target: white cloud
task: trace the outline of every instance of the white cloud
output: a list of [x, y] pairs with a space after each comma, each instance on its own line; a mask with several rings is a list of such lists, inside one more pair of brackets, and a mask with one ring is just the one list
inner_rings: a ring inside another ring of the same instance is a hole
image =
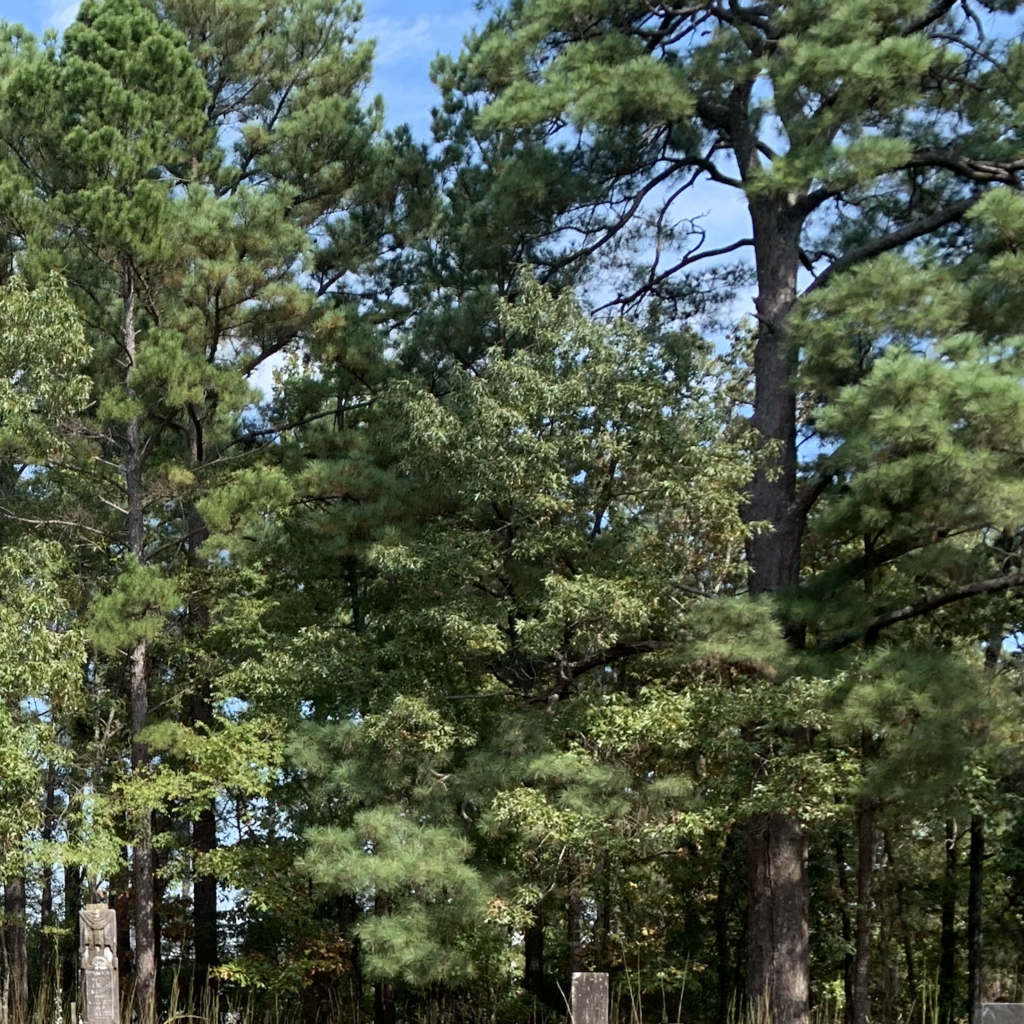
[[52, 27], [62, 32], [72, 23], [77, 15], [80, 3], [76, 0], [74, 2], [66, 4], [56, 4], [52, 7], [46, 23], [48, 27]]
[[470, 7], [458, 14], [447, 16], [419, 16], [411, 24], [405, 19], [390, 17], [366, 19], [361, 26], [361, 36], [377, 39], [375, 66], [380, 67], [392, 66], [414, 57], [432, 58], [435, 53], [442, 50], [458, 50], [462, 38], [479, 18], [479, 14]]

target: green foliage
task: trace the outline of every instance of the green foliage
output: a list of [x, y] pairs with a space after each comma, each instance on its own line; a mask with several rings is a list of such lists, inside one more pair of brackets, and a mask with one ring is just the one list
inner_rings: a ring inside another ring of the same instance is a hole
[[181, 601], [172, 581], [165, 578], [156, 567], [139, 565], [130, 559], [116, 577], [114, 588], [109, 594], [98, 596], [91, 602], [89, 620], [89, 634], [97, 649], [103, 653], [126, 652], [141, 640], [155, 638], [164, 629], [166, 615]]

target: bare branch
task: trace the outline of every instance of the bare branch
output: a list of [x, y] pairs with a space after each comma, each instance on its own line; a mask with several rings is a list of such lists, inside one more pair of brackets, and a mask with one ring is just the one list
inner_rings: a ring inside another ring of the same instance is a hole
[[900, 169], [943, 168], [951, 171], [961, 178], [982, 184], [1000, 183], [1016, 188], [1020, 187], [1018, 175], [1024, 168], [1024, 157], [1011, 161], [991, 161], [969, 158], [953, 150], [925, 148], [915, 151], [913, 155]]
[[594, 312], [600, 312], [613, 306], [628, 305], [640, 298], [657, 285], [672, 277], [681, 270], [704, 260], [729, 254], [741, 248], [753, 246], [753, 238], [743, 238], [729, 245], [713, 250], [700, 251], [686, 256], [674, 265], [649, 280], [643, 285], [628, 296], [619, 297], [597, 308]]
[[0, 506], [0, 516], [15, 522], [37, 526], [57, 526], [80, 530], [102, 537], [107, 538], [107, 532], [87, 525], [70, 520], [47, 518], [40, 519], [18, 516], [9, 509]]

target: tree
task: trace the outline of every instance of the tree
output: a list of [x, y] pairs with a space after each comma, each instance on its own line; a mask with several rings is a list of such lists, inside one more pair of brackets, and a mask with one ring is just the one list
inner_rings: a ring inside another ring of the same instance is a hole
[[[487, 126], [546, 126], [555, 145], [606, 186], [596, 200], [568, 211], [554, 237], [546, 259], [549, 267], [601, 253], [615, 245], [627, 255], [646, 240], [653, 257], [616, 291], [620, 305], [664, 301], [695, 283], [691, 275], [733, 253], [752, 252], [757, 324], [752, 422], [765, 442], [746, 513], [753, 530], [748, 547], [750, 595], [785, 593], [800, 582], [807, 517], [835, 476], [799, 473], [796, 443], [814, 427], [798, 417], [800, 352], [789, 336], [802, 271], [811, 279], [805, 290], [823, 290], [840, 272], [955, 226], [989, 189], [1016, 185], [1022, 159], [1014, 133], [1006, 129], [1002, 97], [1015, 81], [1020, 49], [1000, 32], [983, 36], [973, 6], [920, 0], [883, 8], [847, 3], [650, 5], [621, 0], [551, 4], [545, 0], [514, 0], [468, 45], [463, 83], [486, 103], [479, 117]], [[779, 1024], [805, 1021], [808, 1007], [808, 905], [806, 836], [799, 822], [786, 814], [754, 814], [747, 833], [751, 860], [748, 997]], [[741, 237], [705, 240], [705, 231], [681, 212], [687, 194], [701, 179], [738, 192], [749, 213], [750, 230]], [[807, 643], [804, 623], [781, 612], [783, 627], [796, 649]], [[980, 5], [979, 11], [1013, 13], [1016, 4]]]
[[[153, 866], [145, 825], [152, 811], [188, 807], [194, 818], [186, 875], [194, 876], [194, 944], [199, 993], [218, 958], [217, 882], [206, 865], [217, 842], [215, 787], [207, 785], [208, 805], [168, 797], [149, 761], [154, 750], [187, 773], [204, 761], [178, 734], [154, 729], [146, 714], [149, 686], [166, 687], [195, 737], [221, 726], [216, 707], [234, 649], [218, 620], [217, 597], [229, 591], [234, 567], [211, 557], [211, 532], [236, 529], [253, 509], [263, 510], [288, 490], [270, 466], [253, 473], [261, 452], [271, 453], [281, 424], [270, 425], [247, 378], [291, 345], [337, 346], [347, 297], [338, 284], [380, 244], [372, 229], [383, 217], [374, 189], [386, 189], [373, 143], [381, 117], [359, 97], [369, 71], [370, 46], [352, 44], [350, 6], [314, 0], [286, 7], [259, 3], [153, 4], [108, 1], [84, 6], [61, 47], [35, 48], [23, 38], [11, 50], [5, 140], [12, 169], [5, 204], [17, 261], [31, 271], [57, 264], [66, 272], [91, 331], [96, 407], [77, 426], [93, 450], [49, 470], [59, 500], [83, 508], [78, 538], [106, 537], [124, 560], [96, 559], [90, 618], [103, 669], [115, 673], [119, 651], [132, 667], [135, 790], [125, 789], [141, 822], [133, 853], [135, 911], [145, 914]], [[140, 1013], [151, 1014], [157, 950], [155, 918], [137, 924]], [[139, 633], [125, 637], [125, 621]]]
[[[666, 833], [680, 833], [670, 795], [650, 795], [630, 773], [590, 763], [588, 753], [565, 748], [581, 720], [572, 710], [575, 698], [600, 705], [606, 682], [626, 659], [666, 648], [683, 625], [679, 610], [690, 592], [715, 592], [737, 571], [740, 528], [736, 497], [749, 469], [743, 435], [723, 433], [716, 415], [732, 401], [728, 386], [713, 394], [712, 361], [695, 338], [588, 322], [568, 295], [555, 300], [527, 284], [525, 301], [500, 311], [505, 344], [482, 353], [474, 370], [448, 368], [449, 391], [434, 395], [430, 381], [401, 378], [379, 392], [361, 430], [350, 430], [336, 476], [309, 469], [310, 486], [333, 483], [334, 503], [314, 505], [288, 523], [288, 530], [361, 552], [363, 588], [335, 591], [332, 629], [308, 627], [275, 643], [277, 658], [257, 671], [304, 680], [302, 723], [293, 752], [309, 790], [294, 807], [296, 827], [313, 825], [301, 865], [325, 896], [351, 895], [360, 909], [351, 927], [369, 976], [378, 983], [378, 1020], [387, 1021], [397, 986], [464, 986], [502, 946], [497, 932], [479, 926], [485, 897], [492, 896], [492, 925], [525, 927], [538, 890], [566, 883], [557, 849], [538, 855], [523, 818], [551, 823], [543, 808], [519, 806], [516, 782], [571, 802], [634, 784], [666, 818]], [[614, 838], [614, 812], [577, 815], [559, 807], [576, 867], [564, 931], [579, 935], [582, 892], [597, 890], [603, 844], [616, 866], [630, 856]], [[291, 579], [297, 605], [319, 605], [329, 596], [319, 580]], [[635, 849], [658, 841], [639, 829]]]

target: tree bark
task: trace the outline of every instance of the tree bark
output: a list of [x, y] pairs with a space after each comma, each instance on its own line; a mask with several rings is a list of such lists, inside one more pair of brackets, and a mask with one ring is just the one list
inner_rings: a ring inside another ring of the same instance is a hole
[[858, 892], [856, 916], [856, 944], [855, 951], [853, 1024], [869, 1024], [871, 1016], [871, 1002], [870, 993], [872, 880], [874, 864], [874, 820], [875, 808], [871, 801], [861, 798], [858, 815], [858, 863], [857, 874]]
[[566, 921], [567, 964], [567, 982], [571, 985], [572, 974], [581, 970], [581, 932], [582, 900], [580, 891], [578, 866], [574, 857], [570, 856], [568, 860], [565, 907]]
[[728, 897], [731, 854], [735, 846], [735, 832], [731, 831], [727, 835], [720, 862], [714, 916], [716, 947], [716, 953], [718, 964], [717, 1007], [716, 1024], [728, 1024], [732, 999], [731, 978], [731, 948], [728, 931]]
[[[217, 879], [213, 874], [195, 868], [203, 855], [213, 851], [218, 844], [215, 800], [211, 800], [192, 824], [192, 852], [194, 873], [193, 896], [194, 994], [196, 999], [202, 999], [211, 982], [211, 971], [219, 962], [217, 899]], [[190, 726], [212, 729], [214, 721], [211, 686], [208, 674], [200, 668], [193, 679], [188, 701], [187, 715]], [[207, 525], [194, 503], [189, 503], [186, 515], [188, 557], [193, 566], [206, 566], [199, 551], [209, 537]], [[206, 451], [203, 410], [189, 403], [189, 444], [192, 467], [197, 471], [205, 464]], [[199, 643], [210, 627], [210, 613], [205, 598], [198, 593], [189, 600], [189, 628]]]
[[[54, 926], [53, 903], [53, 884], [54, 870], [51, 860], [47, 858], [42, 869], [40, 904], [40, 972], [41, 976], [40, 993], [59, 991], [60, 987], [57, 975], [58, 966], [56, 960], [57, 947], [55, 935], [50, 933]], [[54, 835], [56, 785], [56, 766], [50, 762], [45, 771], [44, 817], [41, 837], [44, 844], [52, 842]], [[46, 1011], [49, 1015], [53, 1007], [46, 1007]]]
[[849, 886], [846, 875], [846, 862], [845, 851], [841, 838], [835, 840], [835, 851], [838, 882], [841, 904], [840, 912], [841, 932], [846, 951], [843, 960], [844, 1014], [845, 1024], [852, 1024], [854, 1009], [854, 956], [851, 950], [855, 949], [852, 926], [849, 912], [850, 896]]
[[374, 986], [374, 1024], [397, 1024], [397, 1011], [393, 986], [387, 982], [376, 982]]
[[[156, 955], [155, 892], [152, 815], [144, 812], [134, 824], [132, 872], [134, 901], [136, 996], [139, 1024], [154, 1024], [156, 1004]], [[126, 423], [125, 456], [125, 471], [127, 506], [127, 545], [130, 556], [141, 566], [145, 559], [145, 524], [143, 478], [144, 456], [139, 418], [135, 416]], [[140, 738], [148, 713], [148, 658], [147, 641], [139, 640], [128, 651], [128, 674], [131, 715], [131, 764], [133, 775], [145, 774], [149, 769], [150, 753]], [[126, 265], [122, 271], [123, 303], [122, 343], [127, 361], [127, 392], [133, 398], [132, 380], [136, 354], [136, 297], [134, 272]]]
[[949, 1024], [956, 1019], [956, 934], [955, 930], [957, 850], [956, 843], [956, 822], [950, 819], [946, 824], [945, 849], [946, 863], [941, 904], [940, 968], [938, 984], [938, 1002], [939, 1016], [942, 1024]]
[[971, 817], [970, 832], [968, 915], [968, 1023], [973, 1024], [983, 998], [983, 921], [982, 917], [983, 903], [983, 883], [985, 832], [983, 816], [975, 814]]
[[[758, 332], [754, 355], [754, 405], [752, 422], [765, 445], [775, 445], [778, 455], [764, 461], [755, 476], [746, 513], [748, 522], [766, 523], [769, 528], [753, 534], [748, 547], [750, 595], [755, 596], [786, 590], [798, 582], [805, 515], [795, 508], [797, 459], [795, 381], [797, 354], [788, 343], [787, 317], [796, 299], [801, 218], [792, 213], [787, 199], [750, 199], [758, 288], [757, 298]], [[748, 1005], [758, 1021], [766, 1013], [773, 1024], [807, 1024], [809, 1011], [809, 909], [806, 838], [798, 820], [777, 814], [760, 814], [750, 822]], [[748, 125], [741, 123], [733, 140], [744, 179], [756, 166], [757, 159]], [[800, 624], [783, 623], [786, 634], [793, 645], [802, 646], [803, 638]], [[739, 145], [739, 135], [746, 132], [748, 145]]]
[[26, 915], [27, 911], [25, 879], [22, 875], [8, 878], [5, 886], [4, 903], [6, 918], [5, 937], [9, 978], [8, 996], [9, 1000], [8, 1019], [12, 1024], [27, 1024], [29, 1016], [29, 992]]
[[544, 988], [545, 970], [545, 937], [543, 920], [539, 911], [535, 911], [532, 924], [527, 928], [524, 937], [524, 971], [523, 986], [527, 992], [539, 997]]
[[78, 865], [69, 865], [64, 867], [63, 875], [64, 881], [64, 926], [71, 936], [67, 955], [62, 959], [61, 970], [61, 987], [66, 992], [76, 992], [79, 955], [79, 927], [78, 923], [79, 913], [82, 908], [82, 894], [83, 868]]
[[[203, 855], [215, 850], [218, 840], [214, 802], [212, 800], [192, 824], [192, 853], [194, 870], [193, 905], [195, 980], [194, 990], [196, 998], [201, 998], [212, 982], [210, 971], [219, 963], [217, 896], [217, 878], [212, 874], [195, 867]], [[214, 719], [209, 680], [196, 680], [195, 687], [189, 697], [189, 719], [192, 726], [212, 728]], [[209, 612], [204, 602], [198, 599], [190, 603], [190, 619], [193, 629], [204, 632], [209, 627]]]
[[[907, 921], [907, 913], [905, 884], [902, 878], [898, 876], [895, 890], [897, 911], [906, 967], [906, 981], [911, 1004], [916, 1004], [918, 996], [917, 977], [911, 934]], [[889, 870], [896, 870], [892, 846], [887, 829], [883, 831], [883, 846]]]
[[747, 984], [750, 1019], [754, 1024], [778, 1024], [807, 1021], [809, 999], [807, 842], [803, 830], [791, 816], [764, 813], [753, 816], [749, 830], [749, 879], [750, 895]]

